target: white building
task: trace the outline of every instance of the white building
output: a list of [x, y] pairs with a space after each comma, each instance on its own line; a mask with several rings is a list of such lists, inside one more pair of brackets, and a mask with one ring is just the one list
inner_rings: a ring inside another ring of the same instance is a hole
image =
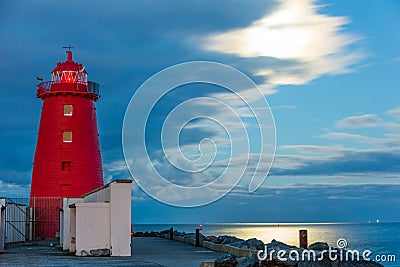
[[131, 256], [131, 180], [117, 180], [92, 191], [78, 198], [64, 198], [62, 213], [60, 217], [60, 242], [64, 250], [68, 250], [78, 256], [97, 255], [126, 256]]

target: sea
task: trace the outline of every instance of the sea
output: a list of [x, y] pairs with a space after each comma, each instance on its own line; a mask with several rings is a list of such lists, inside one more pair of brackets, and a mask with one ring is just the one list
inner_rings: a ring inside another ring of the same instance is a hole
[[[346, 249], [359, 251], [361, 256], [365, 250], [370, 250], [373, 254], [369, 257], [374, 260], [378, 258], [383, 266], [400, 267], [400, 223], [378, 222], [371, 223], [232, 223], [210, 224], [201, 224], [202, 234], [209, 236], [231, 235], [243, 239], [257, 238], [265, 243], [269, 243], [273, 239], [283, 242], [289, 245], [299, 246], [299, 230], [307, 229], [308, 235], [308, 245], [319, 241], [325, 242], [332, 246], [336, 247], [338, 240], [344, 240], [347, 244]], [[195, 229], [200, 228], [200, 224], [134, 224], [134, 231], [139, 232], [168, 230], [171, 227], [180, 232], [193, 233]]]

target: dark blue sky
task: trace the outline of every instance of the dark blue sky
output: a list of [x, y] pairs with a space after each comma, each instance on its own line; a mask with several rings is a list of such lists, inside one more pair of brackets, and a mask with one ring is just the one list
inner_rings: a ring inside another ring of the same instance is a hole
[[[63, 46], [72, 45], [75, 60], [86, 66], [90, 80], [104, 83], [101, 98], [96, 104], [105, 177], [106, 181], [131, 177], [124, 160], [121, 140], [124, 115], [130, 99], [141, 84], [157, 72], [174, 64], [197, 60], [214, 61], [230, 65], [248, 75], [258, 84], [272, 109], [276, 126], [276, 157], [268, 177], [259, 190], [251, 194], [247, 192], [249, 176], [255, 167], [252, 159], [244, 178], [234, 190], [222, 199], [199, 208], [180, 208], [168, 206], [149, 197], [135, 185], [132, 191], [133, 219], [134, 223], [241, 222], [366, 221], [371, 220], [400, 221], [400, 95], [399, 91], [400, 37], [397, 30], [400, 23], [400, 4], [394, 0], [357, 2], [344, 0], [338, 1], [285, 0], [277, 1], [74, 1], [66, 2], [43, 1], [0, 1], [0, 91], [1, 134], [0, 143], [0, 195], [28, 196], [42, 100], [35, 98], [36, 75], [48, 79], [56, 63], [65, 60], [66, 56]], [[160, 147], [159, 130], [168, 112], [179, 103], [188, 99], [227, 93], [215, 86], [188, 86], [187, 90], [177, 91], [164, 99], [152, 113], [146, 143], [161, 172], [178, 184], [198, 185], [215, 177], [226, 163], [224, 156], [203, 176], [182, 175], [169, 166]], [[209, 138], [221, 141], [224, 137], [215, 125], [198, 120], [182, 133], [181, 148], [194, 158], [199, 153], [197, 145], [200, 140]], [[227, 118], [216, 106], [202, 104], [193, 107], [188, 113], [200, 110], [215, 114], [217, 118]], [[253, 139], [254, 131], [250, 131], [250, 142], [254, 147], [259, 143]], [[248, 128], [258, 128], [250, 119]], [[254, 96], [254, 102], [261, 100]]]

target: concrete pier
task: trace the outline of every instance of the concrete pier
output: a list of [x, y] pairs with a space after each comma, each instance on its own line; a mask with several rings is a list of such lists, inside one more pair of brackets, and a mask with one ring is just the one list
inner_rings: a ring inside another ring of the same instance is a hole
[[78, 257], [71, 254], [67, 251], [63, 251], [59, 245], [57, 240], [47, 240], [36, 242], [31, 242], [7, 244], [5, 252], [0, 253], [0, 266], [45, 266], [47, 267], [54, 266], [122, 266], [155, 267], [169, 266], [174, 267], [198, 267], [204, 261], [213, 261], [223, 254], [200, 247], [196, 247], [188, 244], [157, 237], [134, 237], [132, 241], [132, 256], [124, 257]]
[[200, 266], [201, 262], [209, 262], [213, 261], [224, 254], [201, 247], [196, 247], [192, 245], [185, 243], [173, 241], [167, 239], [156, 237], [133, 237], [133, 255], [140, 258], [166, 266], [177, 267], [196, 267]]

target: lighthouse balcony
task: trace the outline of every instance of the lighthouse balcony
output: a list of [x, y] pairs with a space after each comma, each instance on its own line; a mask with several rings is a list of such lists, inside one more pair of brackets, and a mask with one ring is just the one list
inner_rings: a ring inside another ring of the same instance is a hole
[[86, 95], [96, 100], [100, 97], [100, 87], [98, 83], [90, 81], [85, 82], [67, 83], [63, 83], [51, 81], [46, 81], [38, 84], [38, 88], [36, 94], [37, 98], [43, 98], [52, 95], [57, 94], [70, 94], [68, 93]]

